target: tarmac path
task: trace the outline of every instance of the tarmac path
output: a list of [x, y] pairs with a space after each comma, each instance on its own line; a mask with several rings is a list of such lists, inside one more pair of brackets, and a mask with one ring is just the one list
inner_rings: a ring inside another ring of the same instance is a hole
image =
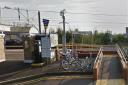
[[100, 70], [101, 73], [99, 77], [100, 77], [99, 81], [98, 79], [96, 85], [125, 85], [125, 80], [123, 78], [122, 74], [121, 65], [119, 59], [117, 55], [104, 55], [101, 66], [101, 72]]

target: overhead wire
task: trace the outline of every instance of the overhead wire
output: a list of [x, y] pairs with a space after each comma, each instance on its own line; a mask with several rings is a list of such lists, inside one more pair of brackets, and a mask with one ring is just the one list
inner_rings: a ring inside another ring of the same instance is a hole
[[[128, 16], [128, 15], [114, 14], [100, 13], [96, 13], [82, 12], [72, 12], [66, 11], [66, 14], [69, 15], [91, 15], [100, 16], [104, 16], [117, 17], [124, 17]], [[87, 21], [83, 22], [85, 21], [81, 22], [81, 23], [99, 23], [112, 24], [128, 24], [128, 23], [116, 22], [103, 22], [99, 21], [101, 22], [97, 21], [85, 22]], [[36, 11], [38, 11], [46, 13], [52, 13], [56, 14], [57, 13], [61, 13], [57, 11], [49, 11], [37, 10], [33, 10], [29, 9], [27, 10], [31, 12], [32, 11], [38, 12]], [[27, 18], [21, 11], [20, 13], [23, 17]], [[32, 19], [32, 16], [31, 18], [32, 20], [30, 21], [34, 22], [36, 20]], [[58, 21], [60, 20], [55, 20], [54, 18], [54, 20], [50, 18], [48, 19], [51, 19], [53, 21]], [[26, 11], [26, 9], [21, 9], [20, 7], [20, 10], [22, 10]], [[16, 10], [16, 8], [11, 9], [14, 10]], [[71, 19], [71, 23], [75, 23], [72, 21]], [[76, 22], [79, 23], [80, 23], [80, 22]], [[35, 17], [34, 15], [33, 17]], [[6, 8], [5, 7], [5, 9], [6, 9]], [[2, 18], [2, 17], [1, 16], [1, 18]], [[30, 19], [30, 18], [29, 17], [29, 19]]]
[[[118, 22], [110, 22], [96, 21], [83, 21], [81, 22], [81, 21], [67, 20], [68, 23], [101, 23], [112, 24], [128, 24], [128, 23]], [[8, 20], [6, 19], [11, 20], [18, 20], [17, 17], [1, 17], [1, 21], [4, 20]], [[53, 21], [52, 22], [54, 21], [59, 22], [61, 21], [58, 19], [47, 18], [51, 20], [49, 21]], [[29, 17], [30, 21], [34, 21], [37, 20], [31, 17], [30, 18]], [[20, 19], [23, 20], [27, 20], [24, 18]]]
[[122, 15], [112, 14], [108, 14], [104, 13], [106, 14], [102, 13], [85, 13], [73, 12], [65, 12], [68, 14], [77, 14], [81, 15], [82, 14], [93, 15], [97, 15], [110, 16], [128, 16], [128, 15]]
[[[113, 14], [101, 13], [96, 13], [82, 12], [72, 12], [66, 11], [66, 14], [79, 14], [79, 15], [83, 14], [86, 15], [84, 14], [91, 15], [96, 15], [109, 16], [128, 16], [128, 15], [123, 15], [119, 14], [121, 15], [117, 14]], [[61, 13], [58, 11], [51, 11], [53, 10], [49, 11], [39, 10], [28, 9], [24, 9], [20, 8], [20, 10], [22, 10], [27, 11], [25, 10], [32, 11], [37, 11], [49, 13]], [[11, 9], [14, 10], [18, 10], [15, 8]], [[8, 9], [6, 8], [1, 8], [4, 9]]]

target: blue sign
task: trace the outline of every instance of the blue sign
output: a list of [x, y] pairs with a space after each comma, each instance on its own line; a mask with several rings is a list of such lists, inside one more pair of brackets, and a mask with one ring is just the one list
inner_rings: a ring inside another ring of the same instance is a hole
[[49, 22], [49, 20], [47, 19], [43, 19], [43, 22], [44, 26], [48, 26]]

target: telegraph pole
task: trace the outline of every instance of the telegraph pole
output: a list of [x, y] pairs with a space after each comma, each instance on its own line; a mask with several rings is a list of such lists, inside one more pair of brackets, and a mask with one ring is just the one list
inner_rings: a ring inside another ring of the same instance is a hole
[[39, 30], [39, 34], [41, 34], [41, 24], [40, 15], [40, 11], [38, 11], [38, 18]]
[[63, 51], [65, 54], [66, 52], [66, 38], [65, 25], [65, 9], [60, 12], [60, 16], [62, 16], [63, 22], [63, 30], [62, 39]]

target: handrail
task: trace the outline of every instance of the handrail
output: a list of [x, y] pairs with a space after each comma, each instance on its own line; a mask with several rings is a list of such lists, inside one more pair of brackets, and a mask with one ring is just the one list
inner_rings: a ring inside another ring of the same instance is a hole
[[99, 73], [102, 59], [103, 57], [103, 52], [101, 51], [103, 51], [102, 47], [101, 47], [98, 53], [94, 63], [93, 70], [93, 76], [96, 81], [98, 78]]
[[94, 64], [97, 63], [98, 59], [99, 60], [103, 50], [102, 47], [101, 47], [99, 51], [95, 60]]
[[124, 79], [126, 79], [127, 81], [128, 77], [128, 70], [127, 61], [125, 57], [126, 57], [123, 52], [121, 48], [118, 44], [116, 44], [117, 50], [117, 52], [120, 58], [120, 61], [122, 65], [123, 71], [123, 75]]
[[117, 50], [117, 52], [121, 54], [120, 56], [122, 60], [126, 63], [127, 63], [127, 61], [124, 54], [122, 50], [118, 44], [116, 44]]

